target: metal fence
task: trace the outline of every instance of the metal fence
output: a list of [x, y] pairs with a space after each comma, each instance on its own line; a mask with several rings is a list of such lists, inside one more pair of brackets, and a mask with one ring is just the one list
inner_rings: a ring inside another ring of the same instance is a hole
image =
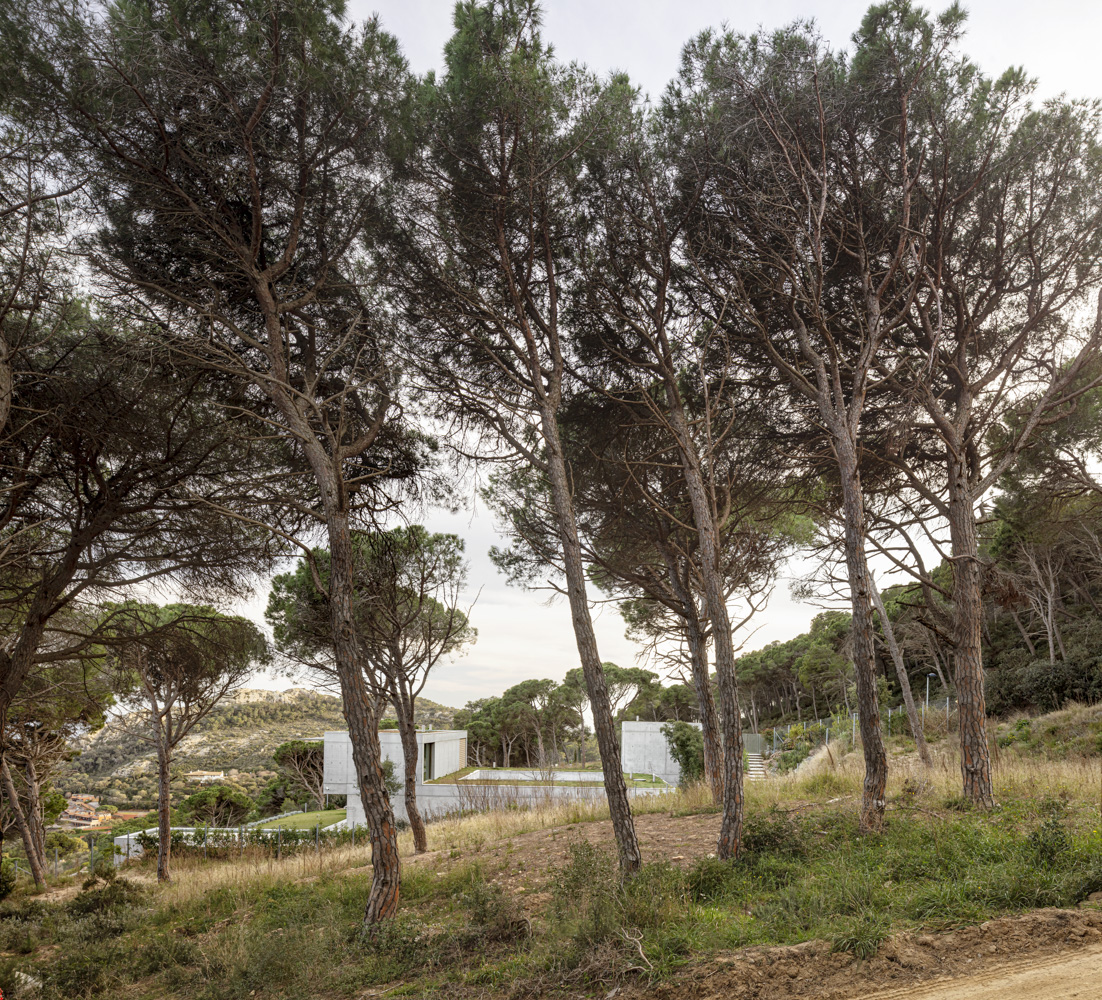
[[[831, 715], [761, 730], [765, 756], [772, 756], [794, 748], [798, 745], [809, 746], [813, 749], [847, 738], [852, 746], [856, 746], [860, 738], [859, 716], [857, 712], [831, 714]], [[924, 700], [917, 704], [921, 724], [926, 732], [927, 726], [939, 732], [952, 731], [952, 719], [957, 707], [957, 700], [950, 696], [943, 698]], [[904, 705], [880, 711], [881, 727], [886, 736], [912, 734]]]

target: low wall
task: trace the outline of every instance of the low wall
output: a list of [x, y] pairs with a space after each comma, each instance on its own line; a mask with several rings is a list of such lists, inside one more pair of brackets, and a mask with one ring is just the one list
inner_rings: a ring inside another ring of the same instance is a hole
[[[171, 833], [182, 834], [185, 843], [189, 842], [194, 846], [199, 846], [208, 840], [221, 846], [226, 844], [239, 842], [244, 834], [247, 842], [251, 839], [259, 836], [268, 840], [280, 838], [278, 828], [268, 829], [258, 828], [254, 823], [235, 827], [222, 828], [214, 827], [170, 827]], [[142, 857], [145, 853], [140, 840], [143, 834], [155, 837], [159, 837], [159, 827], [153, 827], [118, 836], [113, 838], [117, 851], [115, 857], [116, 866], [129, 859]], [[342, 828], [342, 822], [323, 827], [322, 831]], [[281, 817], [264, 817], [258, 823], [268, 823]], [[283, 815], [299, 815], [299, 811]], [[196, 839], [197, 834], [201, 835], [200, 839]]]
[[463, 782], [490, 781], [512, 782], [545, 781], [573, 783], [588, 783], [604, 784], [602, 771], [566, 770], [555, 769], [550, 771], [542, 771], [535, 769], [500, 768], [480, 768], [457, 780]]

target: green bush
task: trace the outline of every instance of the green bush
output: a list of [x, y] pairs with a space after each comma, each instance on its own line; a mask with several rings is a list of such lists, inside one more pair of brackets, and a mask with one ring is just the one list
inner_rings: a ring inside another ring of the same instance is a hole
[[765, 814], [750, 814], [745, 818], [743, 830], [742, 847], [745, 852], [771, 854], [786, 857], [802, 857], [806, 852], [807, 846], [800, 826], [783, 813], [772, 811]]
[[83, 890], [67, 903], [67, 909], [70, 914], [77, 917], [119, 909], [132, 909], [146, 899], [146, 893], [139, 885], [123, 878], [115, 878], [103, 885], [94, 884]]
[[1029, 836], [1029, 844], [1033, 858], [1036, 864], [1045, 868], [1053, 866], [1071, 847], [1071, 836], [1067, 830], [1063, 816], [1057, 812], [1052, 812]]
[[680, 766], [680, 784], [684, 786], [700, 781], [704, 775], [704, 746], [702, 729], [682, 721], [677, 721], [664, 725], [661, 730], [666, 739], [671, 756]]
[[15, 889], [17, 877], [15, 862], [6, 855], [3, 855], [0, 861], [0, 900], [6, 899]]

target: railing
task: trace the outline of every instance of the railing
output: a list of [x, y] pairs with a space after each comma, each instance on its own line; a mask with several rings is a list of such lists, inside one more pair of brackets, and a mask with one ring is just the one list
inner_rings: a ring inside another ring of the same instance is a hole
[[[856, 746], [860, 736], [859, 715], [855, 712], [833, 714], [829, 716], [763, 729], [759, 735], [764, 745], [764, 756], [769, 757], [804, 746], [813, 750], [836, 741], [848, 739], [851, 746]], [[925, 732], [929, 720], [930, 728], [939, 733], [952, 731], [952, 718], [957, 706], [957, 700], [951, 696], [927, 702], [923, 700], [916, 705]], [[904, 705], [881, 710], [880, 715], [882, 730], [887, 736], [912, 734]], [[752, 734], [748, 734], [744, 739], [748, 740]]]

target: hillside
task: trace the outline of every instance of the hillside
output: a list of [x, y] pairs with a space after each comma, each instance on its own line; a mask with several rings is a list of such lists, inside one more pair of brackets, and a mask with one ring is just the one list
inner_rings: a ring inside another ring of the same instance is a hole
[[[282, 691], [242, 689], [214, 709], [177, 748], [173, 766], [175, 775], [192, 770], [221, 770], [252, 794], [275, 770], [270, 754], [279, 744], [292, 739], [320, 739], [325, 731], [346, 728], [339, 698], [302, 688]], [[98, 792], [105, 801], [118, 805], [150, 802], [155, 796], [155, 753], [152, 746], [122, 730], [118, 721], [110, 721], [103, 729], [80, 740], [79, 755], [54, 777], [54, 785], [67, 794], [82, 791]], [[446, 729], [451, 723], [456, 710], [425, 699], [418, 699], [416, 724]]]
[[1040, 1000], [1093, 995], [1102, 964], [1102, 865], [1099, 861], [1096, 788], [1077, 761], [1004, 758], [997, 774], [998, 810], [960, 810], [959, 759], [942, 740], [931, 772], [896, 756], [889, 777], [887, 822], [879, 834], [859, 834], [862, 757], [848, 752], [819, 772], [749, 783], [740, 859], [732, 864], [714, 857], [722, 818], [706, 787], [694, 786], [632, 803], [643, 868], [631, 879], [620, 878], [614, 834], [605, 802], [548, 802], [537, 808], [457, 815], [427, 825], [428, 853], [416, 854], [409, 830], [397, 837], [403, 864], [397, 916], [370, 936], [361, 925], [372, 878], [370, 839], [335, 831], [275, 851], [270, 841], [173, 850], [173, 882], [156, 885], [153, 853], [125, 865], [121, 879], [78, 891], [85, 875], [60, 877], [48, 894], [35, 897], [28, 879], [0, 907], [0, 946], [9, 965], [43, 981], [42, 999], [98, 995], [154, 1000], [169, 996], [222, 1000], [256, 995], [279, 1000], [405, 995], [452, 1000], [526, 1000], [537, 997], [615, 996], [621, 1000], [802, 1000], [1013, 998]]

